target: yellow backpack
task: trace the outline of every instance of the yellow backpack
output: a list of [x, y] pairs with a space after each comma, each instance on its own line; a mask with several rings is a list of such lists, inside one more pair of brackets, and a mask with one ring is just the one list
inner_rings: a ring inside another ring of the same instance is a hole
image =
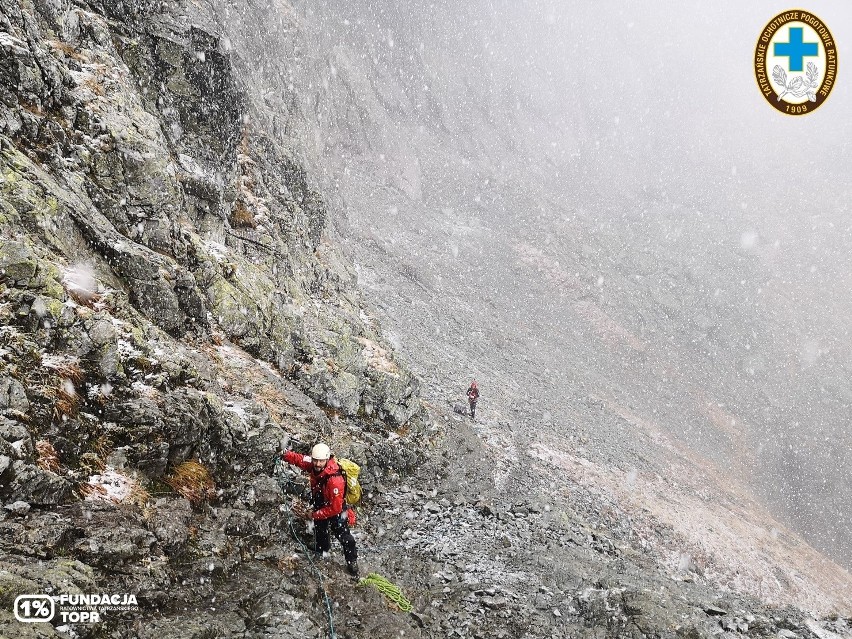
[[362, 488], [358, 482], [358, 478], [360, 471], [360, 466], [348, 459], [338, 457], [337, 462], [340, 468], [345, 481], [345, 485], [344, 500], [347, 505], [356, 505], [360, 502], [362, 494]]

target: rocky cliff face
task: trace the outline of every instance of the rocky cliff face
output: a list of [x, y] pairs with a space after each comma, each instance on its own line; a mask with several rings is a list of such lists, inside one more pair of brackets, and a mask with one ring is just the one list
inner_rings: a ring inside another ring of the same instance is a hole
[[[364, 486], [411, 470], [426, 423], [414, 378], [395, 360], [361, 301], [352, 267], [340, 256], [321, 196], [312, 187], [299, 164], [256, 113], [255, 94], [233, 68], [233, 55], [210, 11], [148, 3], [22, 2], [0, 9], [0, 277], [2, 283], [0, 391], [0, 497], [5, 505], [0, 563], [3, 636], [13, 635], [11, 605], [18, 594], [112, 588], [140, 592], [148, 612], [173, 607], [184, 569], [169, 563], [211, 559], [209, 577], [222, 573], [261, 539], [273, 543], [282, 524], [277, 508], [281, 489], [270, 478], [273, 451], [292, 434], [306, 442], [321, 438], [368, 464]], [[200, 462], [210, 482], [204, 496], [216, 506], [202, 513], [181, 496], [175, 472], [190, 460]]]
[[[440, 129], [457, 121], [441, 118], [443, 99], [395, 91], [393, 81], [361, 112], [356, 107], [373, 82], [346, 47], [304, 49], [318, 26], [286, 3], [20, 1], [0, 7], [0, 502], [0, 637], [318, 637], [331, 635], [320, 583], [330, 593], [338, 636], [476, 637], [733, 636], [825, 637], [850, 631], [842, 614], [818, 621], [795, 607], [777, 608], [739, 594], [729, 571], [722, 596], [714, 562], [670, 561], [680, 533], [655, 519], [624, 508], [592, 481], [592, 464], [582, 470], [548, 451], [509, 461], [504, 452], [521, 450], [505, 434], [516, 427], [497, 419], [474, 431], [439, 405], [426, 413], [417, 380], [395, 356], [358, 290], [354, 266], [340, 248], [346, 221], [328, 212], [341, 206], [325, 151], [356, 159], [384, 134], [384, 142], [371, 151], [399, 169], [380, 168], [408, 198], [421, 198], [420, 165], [386, 111], [421, 116]], [[314, 569], [288, 534], [290, 497], [271, 474], [273, 452], [291, 435], [303, 443], [323, 438], [339, 453], [364, 462], [365, 501], [358, 535], [364, 573], [373, 569], [400, 583], [416, 605], [411, 616], [387, 609], [385, 599], [367, 588], [352, 588], [335, 555]], [[108, 613], [100, 623], [23, 624], [13, 619], [12, 606], [18, 594], [134, 593], [140, 610]], [[374, 186], [365, 179], [356, 202], [363, 204]], [[470, 144], [484, 135], [471, 114]], [[828, 587], [844, 574], [826, 564]], [[401, 315], [416, 322], [416, 307]]]

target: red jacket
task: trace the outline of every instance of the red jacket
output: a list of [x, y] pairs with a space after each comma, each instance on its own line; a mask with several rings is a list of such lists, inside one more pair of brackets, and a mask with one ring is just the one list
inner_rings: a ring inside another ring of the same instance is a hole
[[309, 474], [312, 496], [315, 504], [320, 503], [321, 507], [314, 510], [312, 516], [313, 520], [324, 520], [338, 515], [343, 511], [344, 501], [345, 481], [335, 458], [331, 457], [322, 471], [318, 473], [314, 472], [312, 458], [308, 455], [302, 455], [292, 451], [286, 451], [282, 457], [284, 461], [299, 468]]

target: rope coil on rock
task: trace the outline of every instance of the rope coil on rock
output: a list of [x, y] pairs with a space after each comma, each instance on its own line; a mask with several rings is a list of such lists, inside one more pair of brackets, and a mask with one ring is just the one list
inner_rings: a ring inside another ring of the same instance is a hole
[[367, 576], [359, 581], [358, 586], [371, 586], [377, 589], [389, 600], [395, 604], [403, 612], [411, 612], [413, 608], [412, 604], [403, 594], [400, 588], [382, 576], [376, 573], [371, 573]]
[[[322, 574], [314, 562], [312, 557], [312, 553], [299, 536], [296, 531], [291, 509], [287, 504], [286, 509], [288, 521], [288, 527], [292, 536], [301, 546], [312, 570], [315, 574], [318, 580], [320, 588], [323, 594], [324, 602], [328, 619], [329, 631], [329, 639], [337, 639], [336, 633], [334, 627], [333, 616], [330, 597], [329, 597]], [[285, 494], [287, 494], [287, 488], [292, 482], [283, 471], [280, 456], [276, 454], [274, 462], [275, 465], [273, 473], [282, 489]]]

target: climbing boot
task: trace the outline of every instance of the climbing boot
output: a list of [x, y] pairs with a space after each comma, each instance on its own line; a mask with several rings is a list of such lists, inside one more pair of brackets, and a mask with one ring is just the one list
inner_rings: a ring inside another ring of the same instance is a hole
[[347, 562], [346, 567], [347, 565], [347, 572], [355, 578], [359, 578], [359, 568], [357, 562], [353, 561], [354, 562]]

